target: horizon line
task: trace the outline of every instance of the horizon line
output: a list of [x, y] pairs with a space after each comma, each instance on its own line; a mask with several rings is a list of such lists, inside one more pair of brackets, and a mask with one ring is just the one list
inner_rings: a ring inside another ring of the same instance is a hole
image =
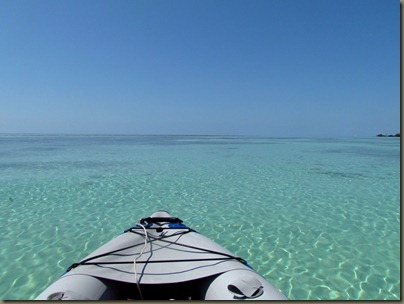
[[[356, 138], [360, 137], [365, 138], [369, 138], [378, 137], [380, 133], [373, 135], [315, 135], [317, 136], [311, 135], [298, 136], [290, 135], [284, 136], [268, 135], [246, 134], [193, 134], [169, 133], [171, 134], [163, 133], [146, 133], [142, 134], [138, 133], [70, 133], [61, 132], [63, 133], [54, 132], [56, 133], [48, 132], [0, 132], [0, 136], [81, 136], [86, 137], [95, 136], [93, 137], [102, 136], [155, 136], [201, 136], [199, 137], [206, 136], [211, 137], [224, 136], [229, 137], [233, 136], [242, 137], [254, 137], [277, 138]], [[394, 134], [401, 134], [398, 132]]]

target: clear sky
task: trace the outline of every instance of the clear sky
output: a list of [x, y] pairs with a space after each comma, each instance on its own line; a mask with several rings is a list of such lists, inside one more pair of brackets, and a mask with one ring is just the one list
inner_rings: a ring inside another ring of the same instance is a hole
[[395, 0], [130, 0], [0, 0], [0, 133], [86, 133], [131, 134], [212, 134], [282, 136], [373, 136], [379, 133], [393, 134], [400, 131], [400, 2]]

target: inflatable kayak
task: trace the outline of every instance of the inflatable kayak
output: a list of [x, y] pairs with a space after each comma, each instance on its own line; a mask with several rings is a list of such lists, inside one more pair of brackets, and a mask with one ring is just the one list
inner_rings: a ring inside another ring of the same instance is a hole
[[38, 296], [36, 300], [148, 300], [236, 300], [243, 299], [266, 300], [286, 300], [287, 298], [248, 265], [246, 261], [239, 257], [235, 256], [228, 250], [183, 224], [181, 220], [164, 211], [158, 211], [147, 218], [143, 218], [134, 226], [96, 250], [79, 262], [72, 264], [63, 275]]

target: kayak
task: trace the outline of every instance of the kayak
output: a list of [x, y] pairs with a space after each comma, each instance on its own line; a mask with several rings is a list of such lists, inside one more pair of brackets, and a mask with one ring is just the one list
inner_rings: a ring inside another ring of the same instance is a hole
[[158, 211], [146, 218], [142, 218], [132, 227], [96, 250], [79, 262], [72, 264], [63, 275], [37, 296], [36, 300], [182, 300], [240, 300], [244, 299], [263, 300], [287, 300], [287, 298], [264, 278], [249, 266], [247, 262], [213, 241], [185, 225], [179, 218], [173, 217], [166, 211]]

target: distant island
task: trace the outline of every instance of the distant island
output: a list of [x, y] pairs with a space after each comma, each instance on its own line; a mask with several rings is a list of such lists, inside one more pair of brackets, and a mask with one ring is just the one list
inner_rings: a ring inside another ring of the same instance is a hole
[[378, 134], [377, 137], [400, 137], [400, 133], [396, 133], [395, 135], [390, 135]]

